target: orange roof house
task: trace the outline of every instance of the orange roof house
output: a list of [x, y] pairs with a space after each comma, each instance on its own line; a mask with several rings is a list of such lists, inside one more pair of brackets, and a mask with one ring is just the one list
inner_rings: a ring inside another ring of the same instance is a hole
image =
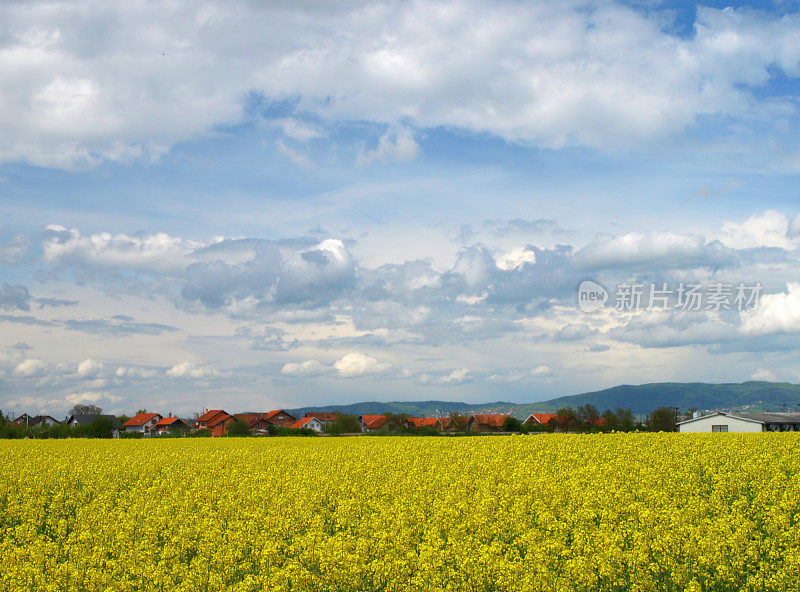
[[223, 410], [208, 410], [195, 420], [195, 427], [199, 429], [205, 429], [210, 431], [213, 436], [221, 436], [227, 434], [227, 424], [235, 418]]
[[548, 424], [553, 418], [557, 417], [557, 413], [532, 413], [523, 421], [523, 425], [529, 425]]
[[494, 432], [502, 431], [505, 420], [511, 416], [508, 414], [481, 414], [477, 415], [472, 415], [467, 424], [467, 429], [475, 431]]
[[127, 432], [138, 432], [144, 434], [163, 417], [157, 413], [140, 413], [131, 418], [123, 424], [124, 430]]
[[160, 434], [166, 431], [179, 429], [185, 431], [189, 430], [189, 425], [178, 417], [169, 416], [161, 419], [149, 428], [148, 432]]
[[406, 419], [408, 427], [413, 428], [420, 429], [428, 427], [431, 428], [441, 429], [441, 423], [438, 418], [432, 417], [410, 417]]
[[338, 411], [332, 412], [307, 412], [304, 417], [315, 418], [321, 422], [332, 422], [336, 420], [340, 415]]
[[360, 415], [359, 420], [362, 427], [362, 431], [376, 431], [381, 429], [385, 424], [388, 418], [384, 415], [368, 414], [366, 415]]
[[316, 417], [311, 417], [307, 416], [300, 419], [293, 423], [290, 427], [294, 429], [298, 429], [303, 428], [310, 429], [321, 434], [324, 430], [325, 424]]
[[455, 431], [467, 429], [470, 418], [469, 416], [458, 416], [457, 418], [447, 417], [438, 418], [436, 428], [445, 431]]
[[277, 427], [290, 427], [298, 419], [293, 416], [284, 410], [279, 409], [277, 410], [273, 410], [262, 415], [263, 419], [264, 419]]

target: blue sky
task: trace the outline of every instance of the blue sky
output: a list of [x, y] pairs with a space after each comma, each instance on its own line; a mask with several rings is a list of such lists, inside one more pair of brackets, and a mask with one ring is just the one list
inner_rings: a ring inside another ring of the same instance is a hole
[[[241, 410], [372, 400], [423, 399], [532, 401], [619, 384], [658, 381], [800, 381], [799, 173], [800, 15], [796, 2], [737, 3], [595, 2], [471, 2], [193, 3], [11, 2], [0, 11], [0, 255], [0, 409], [61, 414], [76, 402], [94, 402], [113, 413], [145, 408], [187, 414], [207, 406]], [[618, 285], [762, 285], [757, 308], [681, 310], [676, 306], [617, 307]], [[582, 280], [595, 280], [609, 292], [607, 306], [590, 314], [577, 310], [575, 293]]]

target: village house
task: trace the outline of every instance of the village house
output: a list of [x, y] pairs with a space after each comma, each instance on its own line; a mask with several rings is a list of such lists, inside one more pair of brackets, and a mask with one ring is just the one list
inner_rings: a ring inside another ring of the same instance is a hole
[[323, 433], [325, 430], [325, 426], [322, 421], [321, 421], [315, 417], [306, 416], [293, 423], [290, 427], [294, 429], [298, 429], [303, 428], [310, 429], [318, 433]]
[[712, 432], [765, 432], [788, 431], [800, 431], [800, 413], [766, 413], [744, 412], [718, 412], [703, 416], [701, 415], [677, 423], [678, 431], [685, 433]]
[[12, 421], [16, 424], [25, 425], [29, 427], [44, 426], [53, 426], [62, 423], [49, 415], [42, 415], [30, 416], [26, 413]]
[[406, 427], [419, 429], [426, 428], [441, 429], [441, 423], [438, 417], [410, 417], [406, 419]]
[[313, 418], [317, 419], [323, 426], [326, 430], [340, 415], [338, 411], [332, 412], [306, 412], [305, 417]]
[[208, 410], [196, 419], [194, 426], [197, 429], [201, 429], [208, 430], [214, 436], [222, 436], [227, 434], [227, 424], [233, 421], [234, 417], [223, 410]]
[[147, 436], [148, 430], [164, 417], [157, 413], [145, 413], [140, 413], [131, 418], [123, 424], [124, 430], [126, 433], [137, 432]]
[[508, 414], [480, 414], [478, 415], [472, 415], [467, 422], [467, 429], [472, 431], [487, 432], [498, 432], [502, 431], [506, 420], [511, 416]]
[[437, 418], [437, 423], [434, 427], [442, 431], [461, 431], [466, 429], [470, 418], [469, 416], [465, 416], [457, 415], [457, 416]]
[[380, 430], [387, 422], [387, 417], [383, 415], [371, 414], [362, 415], [358, 418], [361, 425], [362, 432], [372, 432]]
[[87, 425], [96, 419], [105, 419], [111, 422], [114, 430], [120, 430], [122, 426], [116, 416], [108, 414], [76, 414], [69, 416], [66, 421], [68, 425], [72, 427], [80, 425]]
[[277, 409], [279, 410], [273, 410], [267, 413], [262, 417], [276, 427], [290, 427], [298, 420], [296, 418], [284, 410]]
[[549, 424], [553, 419], [557, 417], [557, 413], [531, 413], [522, 423], [527, 426], [538, 425], [542, 425]]
[[148, 433], [155, 435], [159, 435], [165, 432], [175, 430], [179, 430], [183, 432], [186, 432], [190, 430], [190, 426], [183, 420], [177, 417], [168, 416], [159, 420], [149, 428]]

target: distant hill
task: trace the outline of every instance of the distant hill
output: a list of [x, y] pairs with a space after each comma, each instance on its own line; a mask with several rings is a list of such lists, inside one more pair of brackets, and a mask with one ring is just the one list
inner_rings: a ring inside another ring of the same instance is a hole
[[395, 413], [406, 413], [413, 416], [434, 416], [457, 412], [465, 414], [484, 413], [508, 413], [519, 416], [525, 416], [534, 411], [554, 411], [563, 407], [579, 407], [589, 402], [601, 411], [618, 407], [629, 408], [636, 414], [646, 414], [659, 407], [676, 406], [681, 410], [696, 408], [701, 410], [730, 409], [765, 411], [800, 410], [800, 385], [788, 383], [777, 383], [752, 381], [743, 383], [716, 384], [704, 383], [655, 383], [640, 385], [621, 385], [598, 391], [560, 397], [540, 402], [521, 404], [502, 402], [475, 404], [445, 401], [383, 402], [367, 402], [319, 407], [305, 407], [288, 411], [301, 415], [309, 411], [335, 411], [356, 415], [390, 412]]

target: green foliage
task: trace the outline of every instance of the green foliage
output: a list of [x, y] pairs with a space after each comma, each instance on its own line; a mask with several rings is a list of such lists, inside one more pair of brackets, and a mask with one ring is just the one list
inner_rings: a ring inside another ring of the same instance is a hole
[[227, 424], [227, 435], [231, 437], [242, 437], [251, 435], [250, 426], [245, 422], [237, 418], [235, 418]]
[[119, 438], [124, 439], [143, 439], [143, 433], [136, 431], [130, 432], [124, 431], [120, 431]]
[[339, 435], [347, 433], [357, 433], [361, 432], [360, 422], [356, 416], [347, 414], [341, 414], [328, 426], [327, 433], [334, 435]]
[[204, 429], [199, 429], [197, 430], [191, 431], [186, 434], [186, 437], [200, 438], [207, 437], [211, 437], [211, 431]]
[[292, 428], [278, 427], [275, 432], [270, 434], [271, 436], [286, 437], [295, 437], [299, 436], [304, 437], [312, 437], [317, 435], [315, 431], [309, 428]]
[[508, 432], [522, 432], [522, 424], [520, 420], [510, 415], [504, 422], [502, 430]]
[[648, 415], [647, 419], [645, 422], [645, 427], [648, 431], [657, 432], [672, 432], [677, 431], [678, 411], [676, 407], [660, 407]]

